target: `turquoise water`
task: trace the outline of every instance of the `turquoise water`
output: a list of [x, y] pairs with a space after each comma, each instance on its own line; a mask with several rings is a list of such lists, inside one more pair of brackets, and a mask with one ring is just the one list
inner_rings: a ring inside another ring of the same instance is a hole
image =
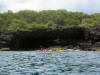
[[30, 51], [1, 51], [0, 54], [0, 75], [100, 75], [100, 52], [86, 51], [76, 51], [70, 50], [72, 51], [68, 51], [56, 52], [57, 51], [51, 52], [46, 52]]

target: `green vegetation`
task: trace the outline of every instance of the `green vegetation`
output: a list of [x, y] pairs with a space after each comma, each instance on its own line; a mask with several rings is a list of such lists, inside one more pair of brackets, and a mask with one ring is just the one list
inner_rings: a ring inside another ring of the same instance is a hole
[[34, 28], [49, 28], [53, 29], [58, 28], [64, 28], [76, 26], [88, 26], [99, 25], [100, 23], [100, 14], [98, 13], [90, 15], [89, 14], [85, 14], [81, 12], [69, 12], [65, 10], [44, 10], [39, 12], [28, 10], [24, 10], [14, 13], [11, 11], [9, 11], [4, 13], [0, 13], [0, 29], [1, 31], [8, 30], [16, 31], [17, 30], [28, 30]]

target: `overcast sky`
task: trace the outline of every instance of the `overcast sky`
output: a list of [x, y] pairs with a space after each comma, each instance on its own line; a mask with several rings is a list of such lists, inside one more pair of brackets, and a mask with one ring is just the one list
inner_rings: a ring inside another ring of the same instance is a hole
[[65, 9], [69, 11], [80, 11], [86, 13], [99, 13], [100, 11], [100, 0], [0, 0], [0, 12], [4, 12], [8, 10], [11, 10], [15, 12], [20, 10], [24, 10], [27, 9], [39, 11], [42, 10], [52, 10], [61, 9]]

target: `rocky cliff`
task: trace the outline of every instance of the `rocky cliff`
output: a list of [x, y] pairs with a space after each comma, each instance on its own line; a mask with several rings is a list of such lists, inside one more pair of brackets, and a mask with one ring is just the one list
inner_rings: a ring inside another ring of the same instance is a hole
[[33, 29], [28, 31], [24, 31], [8, 32], [0, 32], [0, 46], [1, 50], [3, 48], [10, 48], [12, 50], [28, 50], [40, 48], [45, 48], [57, 46], [68, 48], [78, 49], [85, 50], [96, 50], [98, 49], [99, 51], [100, 45], [100, 27], [98, 26], [94, 26], [90, 27], [75, 27], [64, 29], [54, 29], [56, 30], [46, 29], [42, 28], [42, 29], [33, 28]]

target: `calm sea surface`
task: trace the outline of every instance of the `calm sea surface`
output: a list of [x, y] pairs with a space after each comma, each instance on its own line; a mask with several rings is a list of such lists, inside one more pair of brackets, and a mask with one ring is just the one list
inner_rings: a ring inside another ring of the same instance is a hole
[[47, 52], [29, 51], [0, 51], [0, 75], [100, 75], [100, 52], [86, 51], [76, 51], [70, 50], [72, 51], [65, 51], [59, 52], [61, 51], [56, 52], [58, 51]]

